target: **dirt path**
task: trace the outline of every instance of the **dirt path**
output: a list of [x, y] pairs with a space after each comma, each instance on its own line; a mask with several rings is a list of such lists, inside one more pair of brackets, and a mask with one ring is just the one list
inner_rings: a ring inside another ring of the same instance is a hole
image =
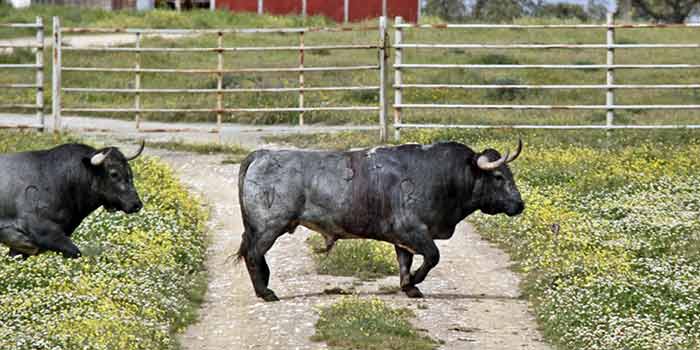
[[[398, 284], [398, 277], [394, 276], [375, 281], [365, 282], [345, 277], [322, 276], [315, 273], [310, 250], [304, 241], [312, 232], [300, 227], [294, 235], [283, 235], [266, 255], [272, 272], [270, 286], [282, 300], [276, 303], [264, 303], [255, 297], [244, 265], [235, 265], [229, 258], [238, 248], [242, 226], [237, 195], [238, 165], [222, 165], [223, 156], [205, 156], [149, 149], [147, 153], [161, 158], [173, 167], [183, 182], [206, 199], [211, 206], [209, 227], [210, 243], [206, 265], [210, 280], [205, 301], [200, 312], [200, 321], [188, 328], [181, 338], [184, 349], [200, 350], [229, 349], [326, 349], [325, 344], [310, 341], [318, 315], [317, 307], [335, 302], [340, 296], [323, 293], [333, 288], [356, 292], [363, 296], [378, 296], [395, 307], [406, 307], [414, 311], [417, 316], [413, 323], [432, 337], [443, 342], [440, 349], [550, 349], [543, 341], [526, 300], [520, 298], [519, 277], [509, 269], [511, 262], [506, 254], [481, 238], [468, 223], [460, 223], [452, 239], [438, 242], [442, 260], [420, 286], [426, 299], [408, 299], [401, 293], [386, 294], [386, 289], [394, 289]], [[417, 257], [414, 270], [423, 260]]]
[[[134, 121], [103, 118], [64, 116], [62, 120], [62, 129], [98, 137], [104, 137], [124, 139], [144, 138], [148, 141], [158, 141], [177, 140], [195, 143], [218, 142], [218, 135], [210, 132], [215, 124], [202, 122], [178, 123], [171, 123], [146, 121], [141, 124], [142, 132], [136, 131]], [[296, 134], [345, 131], [352, 130], [376, 130], [378, 126], [346, 125], [333, 126], [309, 125], [301, 127], [294, 125], [258, 125], [227, 123], [222, 123], [221, 140], [226, 143], [240, 144], [253, 149], [261, 144], [264, 136], [271, 135]], [[36, 116], [23, 114], [9, 113], [0, 113], [0, 128], [5, 124], [32, 124], [37, 122]], [[47, 115], [47, 125], [53, 126], [53, 119]]]
[[[131, 44], [135, 43], [136, 39], [134, 34], [116, 33], [117, 34], [64, 35], [62, 39], [65, 46], [79, 47], [102, 46], [113, 46]], [[0, 39], [0, 45], [32, 45], [36, 44], [36, 37], [22, 37], [20, 38]], [[166, 39], [177, 39], [187, 36], [180, 34], [160, 34], [156, 36]], [[44, 46], [50, 48], [53, 44], [53, 37], [50, 35], [45, 35]], [[0, 52], [1, 53], [12, 53], [11, 48]]]
[[209, 285], [205, 301], [200, 312], [200, 321], [190, 327], [180, 338], [185, 349], [209, 350], [222, 349], [325, 349], [325, 344], [311, 342], [309, 338], [314, 332], [314, 326], [317, 316], [314, 307], [322, 301], [320, 295], [305, 295], [304, 293], [322, 291], [323, 286], [318, 284], [304, 239], [304, 234], [282, 237], [268, 254], [268, 260], [274, 272], [271, 282], [283, 299], [280, 303], [264, 303], [255, 297], [244, 264], [237, 265], [228, 258], [238, 249], [242, 229], [237, 194], [238, 165], [222, 165], [223, 156], [197, 156], [185, 153], [154, 151], [150, 153], [160, 157], [174, 168], [184, 183], [205, 197], [211, 206], [211, 217], [209, 225], [210, 243], [206, 265], [209, 275]]

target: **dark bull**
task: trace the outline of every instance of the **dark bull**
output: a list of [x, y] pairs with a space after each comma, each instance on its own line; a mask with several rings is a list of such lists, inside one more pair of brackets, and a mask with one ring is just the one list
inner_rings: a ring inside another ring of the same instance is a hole
[[[292, 233], [299, 224], [322, 234], [326, 240], [326, 250], [330, 251], [337, 239], [363, 238], [379, 240], [394, 244], [400, 268], [401, 289], [410, 297], [422, 297], [421, 291], [416, 287], [439, 261], [439, 252], [433, 240], [450, 238], [459, 222], [476, 210], [489, 214], [505, 213], [510, 216], [519, 215], [524, 209], [524, 205], [507, 164], [517, 158], [523, 148], [520, 140], [515, 154], [502, 156], [492, 148], [478, 153], [459, 143], [440, 143], [426, 146], [410, 145], [377, 148], [370, 150], [343, 152], [327, 152], [288, 150], [278, 151], [262, 150], [251, 153], [242, 163], [239, 178], [239, 194], [245, 232], [237, 257], [244, 259], [257, 296], [267, 301], [279, 300], [268, 287], [270, 272], [264, 256], [278, 237], [285, 233]], [[415, 273], [410, 273], [414, 253], [422, 255], [425, 261]]]
[[118, 148], [110, 147], [99, 150], [80, 144], [65, 144], [49, 150], [0, 155], [0, 242], [10, 247], [10, 256], [21, 255], [25, 258], [48, 250], [62, 253], [66, 257], [75, 258], [81, 256], [78, 247], [71, 241], [70, 236], [84, 218], [101, 206], [110, 211], [120, 210], [126, 213], [137, 213], [143, 205], [133, 184], [133, 174], [128, 162], [138, 157], [144, 149], [143, 141], [137, 152], [130, 156], [124, 156]]

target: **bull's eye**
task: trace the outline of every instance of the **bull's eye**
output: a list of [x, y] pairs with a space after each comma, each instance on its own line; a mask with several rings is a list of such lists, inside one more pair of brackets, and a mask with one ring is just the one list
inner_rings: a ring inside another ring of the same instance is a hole
[[109, 173], [110, 178], [114, 180], [118, 180], [119, 179], [119, 175], [118, 172], [114, 171]]

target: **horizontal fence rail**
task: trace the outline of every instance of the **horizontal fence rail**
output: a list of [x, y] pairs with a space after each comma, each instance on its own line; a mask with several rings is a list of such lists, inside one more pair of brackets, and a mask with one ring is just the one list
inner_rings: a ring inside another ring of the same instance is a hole
[[[60, 117], [62, 112], [126, 113], [135, 115], [136, 128], [140, 129], [141, 113], [217, 113], [217, 132], [221, 130], [223, 113], [248, 112], [299, 112], [299, 125], [304, 125], [304, 113], [314, 111], [378, 111], [381, 138], [385, 141], [387, 131], [386, 114], [387, 110], [386, 97], [387, 50], [389, 42], [386, 30], [386, 18], [380, 18], [378, 26], [323, 28], [273, 28], [181, 29], [84, 28], [62, 28], [56, 16], [54, 22], [54, 102], [53, 111], [56, 127], [60, 129]], [[299, 53], [298, 65], [290, 67], [265, 67], [223, 68], [224, 52], [270, 52], [289, 51]], [[210, 68], [142, 68], [140, 63], [142, 53], [212, 53], [217, 55], [217, 66]], [[371, 50], [377, 52], [377, 64], [348, 66], [306, 66], [304, 60], [305, 53], [321, 50]], [[297, 86], [276, 88], [224, 88], [223, 75], [227, 73], [275, 73], [290, 72], [298, 73]], [[109, 88], [67, 87], [61, 85], [61, 72], [102, 72], [135, 74], [130, 88]], [[201, 89], [177, 88], [157, 89], [153, 88], [147, 89], [141, 87], [144, 74], [215, 74], [217, 78], [216, 88]], [[375, 91], [379, 93], [379, 104], [362, 106], [307, 106], [304, 101], [304, 92], [329, 92], [334, 91]], [[63, 66], [62, 52], [123, 52], [135, 55], [135, 65], [131, 67], [97, 67]], [[110, 93], [134, 95], [134, 108], [71, 107], [61, 105], [61, 93]], [[186, 94], [190, 93], [216, 95], [216, 105], [209, 108], [142, 108], [142, 95], [165, 94]], [[297, 107], [268, 107], [248, 106], [224, 107], [223, 100], [224, 94], [253, 93], [284, 93], [297, 92], [299, 101]], [[377, 85], [321, 86], [308, 86], [304, 84], [305, 74], [328, 72], [349, 72], [378, 71]], [[93, 46], [89, 47], [70, 47], [62, 44], [61, 36], [68, 33], [125, 33], [134, 34], [136, 38], [134, 47]], [[142, 37], [149, 34], [204, 35], [216, 35], [217, 47], [189, 47], [185, 48], [159, 47], [142, 47]], [[227, 47], [223, 45], [223, 35], [228, 34], [261, 34], [266, 33], [297, 34], [299, 45], [267, 46], [249, 46]], [[346, 32], [350, 31], [379, 31], [379, 37], [371, 42], [359, 44], [334, 44], [304, 45], [305, 33], [328, 32]]]
[[535, 85], [531, 84], [525, 85], [499, 85], [493, 84], [487, 85], [479, 84], [475, 85], [455, 84], [403, 84], [394, 86], [397, 88], [409, 88], [448, 89], [533, 89], [610, 89], [608, 88], [617, 89], [700, 89], [700, 84], [666, 84], [644, 85], [635, 84], [617, 85], [606, 85], [602, 84], [594, 85]]
[[8, 44], [0, 43], [0, 49], [6, 50], [23, 49], [28, 49], [34, 51], [34, 62], [22, 64], [0, 64], [0, 75], [5, 70], [18, 70], [27, 71], [26, 74], [27, 79], [31, 78], [35, 83], [24, 83], [0, 84], [0, 88], [5, 89], [31, 89], [35, 90], [34, 104], [24, 103], [4, 104], [0, 103], [0, 110], [15, 109], [34, 110], [36, 114], [36, 122], [31, 124], [0, 124], [0, 128], [6, 129], [8, 128], [45, 130], [44, 99], [44, 26], [42, 17], [37, 17], [35, 23], [0, 23], [0, 29], [35, 29], [35, 43]]
[[638, 29], [661, 28], [689, 28], [700, 27], [700, 23], [672, 24], [618, 24], [608, 22], [607, 24], [568, 24], [546, 25], [530, 25], [508, 24], [424, 24], [406, 23], [403, 22], [399, 23], [395, 23], [394, 27], [399, 29], [410, 28], [435, 29], [611, 29]]
[[330, 50], [355, 50], [378, 49], [379, 45], [327, 45], [323, 46], [276, 46], [254, 47], [202, 48], [139, 48], [117, 47], [102, 46], [82, 47], [63, 47], [62, 51], [91, 51], [114, 52], [201, 52], [232, 52], [255, 51], [303, 51]]
[[62, 28], [62, 33], [84, 34], [89, 33], [100, 33], [105, 34], [116, 33], [139, 34], [156, 34], [161, 35], [165, 34], [178, 35], [205, 34], [258, 34], [263, 33], [272, 34], [299, 33], [328, 32], [372, 31], [379, 30], [381, 26], [368, 26], [352, 27], [348, 26], [346, 27], [317, 27], [283, 28], [232, 28], [210, 29], [165, 29], [135, 28], [82, 28], [78, 27], [66, 28]]
[[[597, 125], [516, 125], [495, 125], [475, 124], [471, 125], [463, 124], [421, 124], [403, 123], [394, 126], [398, 128], [407, 129], [431, 128], [438, 129], [450, 128], [457, 129], [491, 129], [498, 128], [521, 129], [601, 129], [601, 127]], [[700, 129], [700, 125], [612, 125], [605, 128], [607, 129]]]
[[567, 69], [574, 70], [578, 69], [582, 70], [599, 69], [655, 69], [695, 69], [700, 68], [700, 64], [598, 64], [575, 65], [559, 64], [396, 64], [392, 66], [396, 69], [510, 69]]
[[[620, 105], [614, 103], [614, 91], [620, 89], [699, 89], [700, 84], [614, 84], [614, 71], [624, 69], [699, 69], [700, 64], [615, 64], [614, 53], [615, 49], [687, 49], [700, 48], [700, 44], [694, 43], [634, 44], [616, 44], [614, 38], [615, 29], [684, 28], [700, 28], [698, 23], [669, 25], [663, 24], [617, 24], [613, 22], [612, 14], [608, 14], [606, 24], [523, 25], [497, 24], [420, 24], [404, 23], [401, 17], [397, 17], [394, 24], [395, 33], [393, 47], [395, 51], [394, 74], [394, 133], [397, 141], [400, 137], [400, 130], [406, 128], [496, 128], [541, 129], [667, 129], [687, 128], [698, 129], [700, 125], [614, 125], [614, 114], [615, 110], [700, 110], [700, 105], [695, 104], [679, 105], [657, 104], [633, 105]], [[575, 89], [602, 90], [606, 91], [606, 105], [581, 105], [473, 104], [449, 104], [405, 103], [403, 93], [404, 89], [451, 89], [474, 90], [505, 89], [540, 89], [544, 90]], [[512, 110], [606, 110], [606, 122], [602, 125], [476, 125], [403, 123], [402, 112], [407, 109]], [[453, 49], [507, 49], [527, 50], [538, 49], [569, 49], [606, 50], [606, 64], [409, 64], [405, 63], [406, 49], [420, 50]], [[504, 44], [471, 43], [457, 44], [427, 43], [407, 43], [403, 40], [404, 29], [484, 29], [488, 30], [499, 29], [524, 30], [537, 29], [606, 29], [606, 40], [604, 44], [528, 44], [524, 43]], [[522, 70], [526, 69], [561, 70], [604, 70], [606, 74], [606, 84], [443, 84], [438, 83], [426, 84], [403, 84], [403, 73], [408, 70], [446, 70], [444, 69], [489, 70]]]
[[602, 44], [404, 44], [394, 45], [394, 48], [427, 49], [515, 49], [613, 49], [617, 48], [624, 49], [630, 49], [637, 48], [641, 49], [658, 48], [700, 48], [700, 44], [689, 43], [687, 44], [614, 44], [610, 45]]
[[342, 71], [380, 70], [380, 65], [365, 65], [363, 66], [350, 66], [328, 67], [303, 67], [259, 68], [216, 69], [169, 69], [135, 68], [111, 68], [89, 67], [63, 67], [61, 71], [105, 72], [120, 72], [143, 73], [175, 73], [198, 74], [240, 73], [275, 72], [319, 72]]
[[288, 92], [311, 91], [360, 91], [380, 90], [379, 86], [343, 86], [339, 87], [304, 87], [282, 88], [245, 88], [223, 89], [121, 89], [99, 88], [63, 88], [62, 91], [69, 92], [100, 92], [123, 93], [208, 93], [212, 93], [216, 92], [229, 93], [256, 92]]

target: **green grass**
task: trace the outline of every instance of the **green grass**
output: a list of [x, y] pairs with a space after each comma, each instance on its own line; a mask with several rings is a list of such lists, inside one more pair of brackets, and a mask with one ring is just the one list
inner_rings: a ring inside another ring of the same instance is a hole
[[[700, 219], [700, 144], [697, 131], [595, 131], [423, 130], [403, 133], [403, 141], [425, 143], [447, 140], [462, 142], [478, 150], [491, 147], [501, 150], [514, 147], [518, 136], [523, 138], [525, 147], [520, 158], [510, 165], [527, 206], [524, 214], [516, 218], [476, 214], [470, 217], [481, 235], [503, 247], [517, 263], [516, 269], [524, 275], [523, 290], [532, 303], [547, 340], [563, 349], [697, 349], [700, 344], [700, 253]], [[285, 140], [314, 148], [335, 147], [340, 144], [368, 146], [368, 133], [342, 133], [331, 137], [315, 135], [308, 140]]]
[[333, 349], [360, 350], [398, 350], [409, 349], [422, 350], [437, 349], [438, 343], [426, 336], [422, 335], [411, 325], [410, 320], [414, 315], [409, 309], [395, 309], [388, 306], [378, 298], [366, 299], [361, 299], [357, 297], [344, 297], [337, 302], [321, 309], [320, 317], [316, 324], [316, 333], [311, 339], [315, 341], [324, 341]]
[[[314, 259], [318, 273], [340, 276], [354, 276], [363, 279], [370, 279], [377, 278], [389, 275], [396, 275], [398, 272], [398, 265], [395, 255], [393, 246], [387, 243], [370, 240], [339, 240], [329, 254], [317, 252], [313, 254]], [[325, 242], [321, 235], [317, 235], [310, 236], [307, 242], [314, 251], [319, 251], [325, 248]]]
[[239, 145], [231, 144], [205, 143], [190, 143], [182, 141], [166, 141], [164, 142], [150, 142], [148, 146], [175, 151], [181, 151], [207, 155], [216, 154], [223, 154], [227, 156], [223, 162], [229, 164], [236, 164], [243, 160], [251, 151]]
[[[164, 11], [138, 13], [124, 12], [91, 14], [93, 10], [81, 10], [73, 19], [66, 13], [64, 22], [70, 25], [203, 28], [314, 25], [335, 25], [315, 18], [304, 24], [298, 17], [261, 17], [221, 12], [196, 11], [180, 14]], [[507, 90], [405, 89], [403, 101], [407, 103], [524, 104], [605, 104], [605, 90]], [[424, 50], [406, 49], [404, 55], [408, 63], [563, 64], [600, 64], [605, 62], [605, 51], [563, 49], [541, 50]], [[522, 84], [605, 84], [605, 70], [454, 70], [407, 70], [404, 75], [404, 83], [494, 84], [501, 82], [516, 82]], [[564, 110], [546, 111], [466, 110], [404, 110], [403, 122], [506, 124], [579, 124], [604, 123], [604, 111], [578, 111]], [[506, 30], [421, 30], [407, 29], [404, 34], [406, 42], [477, 43], [605, 43], [605, 30]], [[698, 82], [700, 70], [668, 69], [664, 70], [615, 70], [615, 84], [681, 84]], [[697, 104], [700, 99], [697, 89], [679, 90], [616, 90], [616, 104]], [[246, 68], [257, 66], [274, 68], [299, 66], [298, 52], [237, 52], [224, 54], [224, 68]], [[217, 54], [187, 53], [143, 53], [140, 66], [148, 68], [216, 68]], [[698, 63], [695, 51], [687, 49], [616, 50], [616, 63]], [[672, 43], [691, 42], [697, 33], [692, 29], [619, 29], [615, 37], [621, 42], [652, 43]], [[296, 72], [226, 74], [223, 85], [228, 88], [273, 87], [295, 87], [299, 78]], [[143, 74], [142, 88], [216, 88], [217, 76], [210, 74]], [[297, 107], [298, 93], [238, 93], [224, 95], [224, 107]], [[65, 87], [126, 88], [133, 85], [134, 75], [118, 73], [63, 72]], [[305, 66], [332, 66], [376, 64], [376, 52], [360, 50], [346, 51], [336, 50], [306, 53]], [[140, 98], [144, 107], [212, 108], [216, 103], [216, 96], [201, 94], [145, 94]], [[698, 111], [617, 111], [618, 123], [698, 123]], [[375, 105], [377, 96], [372, 92], [347, 91], [343, 92], [306, 92], [305, 99], [306, 106]], [[100, 53], [64, 52], [64, 63], [77, 66], [100, 66], [133, 67], [137, 61], [134, 53]], [[86, 93], [64, 93], [63, 98], [65, 107], [133, 107], [134, 96], [126, 94]], [[305, 74], [305, 86], [376, 85], [377, 71], [337, 73], [321, 72]], [[304, 119], [309, 123], [342, 124], [377, 124], [378, 116], [373, 112], [307, 112]], [[305, 36], [305, 45], [365, 43], [377, 41], [376, 31], [365, 32], [309, 33]], [[224, 46], [296, 45], [298, 39], [295, 35], [261, 34], [257, 35], [224, 35]], [[297, 123], [299, 113], [270, 112], [266, 113], [226, 113], [223, 121], [260, 124]], [[144, 40], [143, 47], [215, 47], [217, 41], [213, 35], [174, 41], [150, 37]], [[204, 113], [144, 114], [146, 120], [191, 121], [215, 121], [216, 115]], [[28, 103], [34, 100], [31, 90], [0, 91], [0, 99], [8, 103]], [[47, 13], [58, 9], [42, 8], [11, 11], [7, 18], [33, 17], [38, 13]], [[18, 69], [0, 76], [0, 84], [29, 82]], [[515, 23], [569, 23], [561, 20], [523, 18]], [[30, 62], [32, 58], [25, 53], [17, 53], [18, 57], [5, 59]], [[104, 113], [103, 116], [132, 119], [129, 113]], [[393, 89], [388, 90], [388, 99], [393, 102]], [[375, 19], [357, 25], [376, 24]], [[48, 51], [45, 60], [51, 62]]]
[[[145, 205], [142, 211], [135, 215], [111, 214], [100, 209], [85, 219], [73, 235], [74, 242], [86, 253], [79, 259], [64, 259], [59, 254], [47, 253], [23, 261], [9, 258], [7, 248], [0, 245], [0, 348], [9, 350], [30, 349], [121, 349], [128, 350], [178, 349], [176, 334], [196, 319], [198, 306], [202, 302], [207, 280], [203, 267], [205, 248], [204, 225], [206, 217], [197, 200], [190, 195], [167, 166], [151, 158], [141, 158], [131, 163], [135, 176], [135, 184]], [[74, 136], [0, 131], [0, 153], [47, 148], [59, 143], [78, 141]]]
[[[36, 5], [22, 9], [16, 9], [6, 4], [0, 4], [0, 23], [34, 23], [37, 16], [43, 17], [48, 38], [52, 32], [51, 17], [59, 16], [63, 27], [97, 27], [118, 28], [127, 27], [150, 28], [213, 28], [236, 27], [254, 27], [258, 26], [275, 27], [324, 26], [330, 23], [326, 18], [318, 16], [311, 16], [305, 20], [299, 16], [253, 16], [248, 13], [233, 13], [226, 11], [195, 10], [178, 13], [170, 10], [137, 11], [129, 10], [114, 11], [91, 8], [67, 6]], [[31, 30], [0, 30], [0, 38], [22, 37], [33, 36], [35, 32]]]

